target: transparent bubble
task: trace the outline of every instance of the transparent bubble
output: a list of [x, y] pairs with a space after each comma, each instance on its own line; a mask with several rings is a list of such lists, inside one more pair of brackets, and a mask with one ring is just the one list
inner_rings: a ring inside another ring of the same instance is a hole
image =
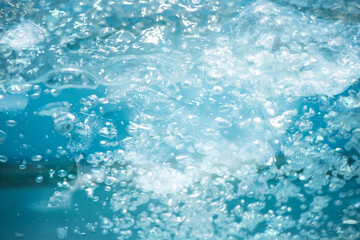
[[55, 117], [61, 114], [62, 113], [67, 113], [69, 110], [71, 106], [71, 104], [67, 102], [52, 102], [54, 103], [49, 103], [44, 106], [39, 110], [38, 114], [41, 116], [46, 116]]
[[114, 128], [108, 127], [104, 127], [99, 130], [99, 135], [100, 135], [107, 138], [111, 139], [116, 137], [117, 135], [117, 130]]
[[68, 227], [58, 227], [57, 230], [57, 237], [60, 239], [65, 239], [67, 237], [67, 233]]
[[67, 176], [68, 173], [64, 170], [58, 170], [57, 173], [58, 176], [62, 178]]
[[112, 221], [105, 217], [103, 217], [101, 218], [101, 222], [100, 226], [105, 229], [109, 229], [113, 228], [114, 225]]
[[[21, 136], [17, 133], [19, 144], [18, 168], [36, 171], [36, 175], [48, 172], [58, 188], [49, 201], [49, 207], [76, 212], [80, 220], [70, 229], [80, 236], [83, 228], [87, 231], [108, 234], [105, 238], [130, 239], [331, 239], [335, 236], [346, 239], [359, 239], [359, 192], [360, 136], [358, 112], [359, 104], [360, 35], [356, 1], [265, 1], [204, 1], [200, 0], [162, 1], [85, 1], [78, 5], [76, 1], [42, 2], [26, 7], [20, 0], [15, 7], [5, 9], [7, 23], [0, 38], [0, 61], [3, 66], [0, 71], [0, 111], [18, 123], [7, 135], [42, 115], [40, 122], [53, 120], [53, 126], [46, 131], [46, 164], [27, 163], [27, 153], [37, 146], [26, 144], [28, 133]], [[70, 219], [57, 227], [58, 238], [66, 238]], [[35, 149], [41, 155], [32, 157], [37, 162], [45, 158], [42, 152]], [[0, 143], [5, 142], [6, 134], [0, 131]], [[78, 201], [82, 191], [88, 199]], [[38, 10], [42, 17], [32, 19]]]
[[5, 139], [6, 141], [7, 135], [4, 131], [2, 131], [0, 130], [0, 144], [4, 143]]
[[6, 123], [7, 126], [10, 127], [15, 127], [17, 124], [18, 123], [14, 120], [7, 120]]
[[64, 68], [62, 69], [56, 70], [52, 72], [48, 73], [46, 82], [44, 83], [50, 88], [58, 89], [73, 88], [89, 88], [93, 89], [97, 87], [98, 85], [98, 79], [93, 75], [85, 71], [73, 68]]
[[35, 155], [31, 157], [31, 160], [34, 162], [38, 162], [42, 160], [42, 156], [40, 155]]
[[54, 178], [53, 177], [56, 171], [53, 169], [51, 169], [48, 171], [50, 178]]
[[8, 158], [4, 155], [0, 155], [0, 162], [2, 163], [6, 163], [8, 160]]
[[64, 113], [66, 114], [62, 114], [53, 119], [54, 121], [54, 126], [55, 130], [64, 135], [71, 132], [73, 130], [74, 126], [75, 119], [76, 119], [74, 115], [70, 113]]
[[44, 181], [44, 177], [40, 175], [35, 178], [36, 183], [40, 183], [39, 184], [43, 182]]

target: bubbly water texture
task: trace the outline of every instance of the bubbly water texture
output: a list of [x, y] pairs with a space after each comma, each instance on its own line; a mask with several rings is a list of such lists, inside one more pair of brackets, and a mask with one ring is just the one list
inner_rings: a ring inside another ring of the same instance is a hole
[[[213, 1], [191, 0], [131, 1], [68, 1], [9, 1], [0, 4], [4, 18], [0, 31], [0, 111], [22, 111], [31, 101], [46, 99], [42, 107], [31, 114], [53, 121], [54, 130], [67, 138], [67, 146], [50, 150], [71, 158], [77, 166], [76, 179], [61, 169], [57, 175], [62, 178], [49, 202], [49, 207], [70, 207], [74, 191], [85, 191], [90, 200], [101, 203], [104, 210], [96, 224], [104, 234], [114, 234], [120, 239], [360, 239], [360, 201], [347, 201], [354, 195], [359, 199], [360, 169], [360, 82], [360, 5], [355, 1], [304, 1], [300, 0], [266, 1]], [[79, 100], [59, 98], [69, 89], [78, 89]], [[66, 239], [73, 226], [59, 226], [57, 232], [59, 239]], [[36, 153], [31, 160], [41, 162], [41, 153]], [[6, 140], [6, 133], [1, 130], [0, 144]], [[95, 229], [90, 221], [86, 226], [89, 233]], [[2, 162], [10, 161], [6, 156], [1, 156]]]

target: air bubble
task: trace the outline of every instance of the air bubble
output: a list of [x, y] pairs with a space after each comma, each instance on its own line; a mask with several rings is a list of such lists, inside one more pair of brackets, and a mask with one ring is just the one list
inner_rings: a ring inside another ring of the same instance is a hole
[[99, 130], [99, 135], [107, 138], [112, 139], [116, 137], [117, 135], [117, 130], [115, 128], [109, 127], [104, 127]]
[[61, 69], [55, 70], [47, 74], [45, 84], [47, 87], [55, 89], [78, 88], [88, 88], [93, 89], [97, 88], [98, 84], [99, 84], [98, 81], [97, 77], [86, 71], [77, 69], [75, 68], [63, 68]]
[[64, 170], [58, 170], [57, 173], [58, 176], [62, 178], [66, 177], [67, 176], [67, 172]]
[[44, 177], [40, 175], [35, 178], [36, 183], [40, 184], [41, 183], [44, 181]]
[[[35, 172], [35, 182], [56, 177], [58, 189], [49, 200], [49, 207], [73, 208], [89, 232], [97, 231], [116, 239], [307, 239], [332, 238], [335, 232], [340, 238], [360, 239], [357, 229], [360, 219], [358, 202], [360, 135], [358, 115], [359, 105], [359, 32], [356, 15], [357, 1], [281, 1], [212, 1], [191, 0], [183, 1], [129, 1], [98, 1], [94, 3], [83, 1], [80, 7], [74, 1], [63, 1], [60, 5], [50, 2], [24, 6], [19, 0], [16, 7], [3, 10], [13, 13], [6, 17], [9, 27], [0, 38], [0, 58], [5, 59], [0, 75], [0, 111], [4, 116], [3, 122], [10, 138], [2, 146], [15, 144], [15, 155], [4, 153], [22, 169]], [[53, 125], [45, 134], [44, 148], [26, 141], [32, 136], [25, 128], [23, 135], [12, 134], [37, 118], [31, 114], [37, 110], [35, 115], [52, 118]], [[25, 21], [12, 25], [18, 15], [31, 19], [40, 5], [44, 23], [50, 33], [47, 38], [35, 23]], [[76, 205], [78, 190], [86, 193], [90, 205], [101, 209], [81, 215], [83, 200]], [[67, 238], [67, 227], [56, 226], [59, 239]], [[36, 151], [42, 155], [28, 164], [30, 151]], [[7, 119], [17, 121], [16, 128], [10, 129]], [[0, 143], [5, 142], [6, 134], [0, 130]], [[75, 226], [71, 230], [78, 235], [82, 226]], [[32, 40], [25, 39], [15, 40], [20, 36], [30, 36]]]
[[100, 226], [104, 229], [109, 229], [113, 228], [114, 225], [112, 221], [105, 217], [103, 217], [101, 218], [101, 222]]
[[49, 177], [52, 178], [53, 178], [54, 175], [56, 171], [53, 169], [51, 169], [47, 172], [49, 173]]
[[84, 160], [84, 155], [82, 154], [78, 154], [76, 155], [75, 155], [74, 159], [76, 163], [79, 163], [83, 158]]
[[65, 239], [67, 237], [67, 233], [68, 227], [58, 227], [57, 230], [57, 237], [60, 239]]
[[2, 163], [6, 163], [8, 160], [8, 158], [4, 155], [0, 155], [0, 162]]
[[49, 103], [44, 106], [39, 110], [38, 114], [41, 116], [57, 117], [63, 113], [67, 113], [69, 110], [71, 106], [71, 104], [67, 102], [52, 102], [54, 103]]
[[6, 123], [7, 126], [10, 127], [15, 127], [17, 124], [18, 123], [14, 120], [7, 120]]
[[0, 130], [0, 144], [3, 144], [7, 137], [7, 134], [3, 131]]
[[31, 160], [34, 162], [38, 162], [42, 160], [42, 156], [40, 155], [35, 155], [31, 157]]
[[213, 89], [213, 91], [215, 95], [219, 95], [223, 93], [223, 88], [220, 86], [214, 86]]
[[54, 129], [58, 132], [63, 135], [70, 133], [74, 128], [74, 123], [76, 118], [73, 114], [69, 113], [65, 113], [67, 114], [63, 114], [55, 118], [54, 119]]

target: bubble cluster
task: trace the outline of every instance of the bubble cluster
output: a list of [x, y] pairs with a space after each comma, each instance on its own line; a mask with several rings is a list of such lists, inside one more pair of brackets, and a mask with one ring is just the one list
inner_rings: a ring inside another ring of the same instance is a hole
[[[73, 233], [83, 235], [99, 230], [103, 235], [113, 234], [119, 239], [359, 239], [360, 208], [358, 187], [360, 183], [360, 27], [358, 19], [360, 8], [356, 1], [339, 1], [345, 5], [319, 1], [240, 1], [165, 0], [161, 1], [83, 1], [80, 6], [76, 0], [56, 2], [40, 1], [19, 3], [21, 20], [8, 20], [8, 24], [0, 28], [0, 109], [1, 113], [0, 146], [14, 140], [13, 132], [24, 124], [29, 116], [51, 127], [44, 135], [44, 139], [60, 139], [56, 147], [38, 153], [31, 143], [20, 146], [21, 155], [28, 155], [32, 163], [45, 168], [51, 156], [59, 162], [56, 168], [51, 167], [34, 178], [36, 183], [43, 184], [50, 178], [57, 180], [56, 191], [49, 199], [48, 208], [86, 208], [85, 204], [77, 203], [76, 193], [83, 192], [89, 200], [102, 206], [103, 211], [93, 211], [98, 221], [84, 219], [83, 234], [78, 227], [60, 226], [55, 231], [59, 239], [65, 239]], [[17, 11], [4, 4], [4, 10], [9, 16]], [[4, 154], [0, 156], [0, 165], [12, 160]], [[63, 162], [70, 162], [71, 168]]]

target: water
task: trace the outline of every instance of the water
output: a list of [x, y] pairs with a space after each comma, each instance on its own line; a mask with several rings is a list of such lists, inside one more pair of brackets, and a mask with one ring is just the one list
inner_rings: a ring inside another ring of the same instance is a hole
[[2, 208], [10, 220], [2, 223], [1, 239], [250, 239], [359, 239], [359, 195], [360, 131], [359, 127], [360, 85], [360, 5], [355, 1], [264, 1], [129, 1], [0, 1], [0, 156]]

